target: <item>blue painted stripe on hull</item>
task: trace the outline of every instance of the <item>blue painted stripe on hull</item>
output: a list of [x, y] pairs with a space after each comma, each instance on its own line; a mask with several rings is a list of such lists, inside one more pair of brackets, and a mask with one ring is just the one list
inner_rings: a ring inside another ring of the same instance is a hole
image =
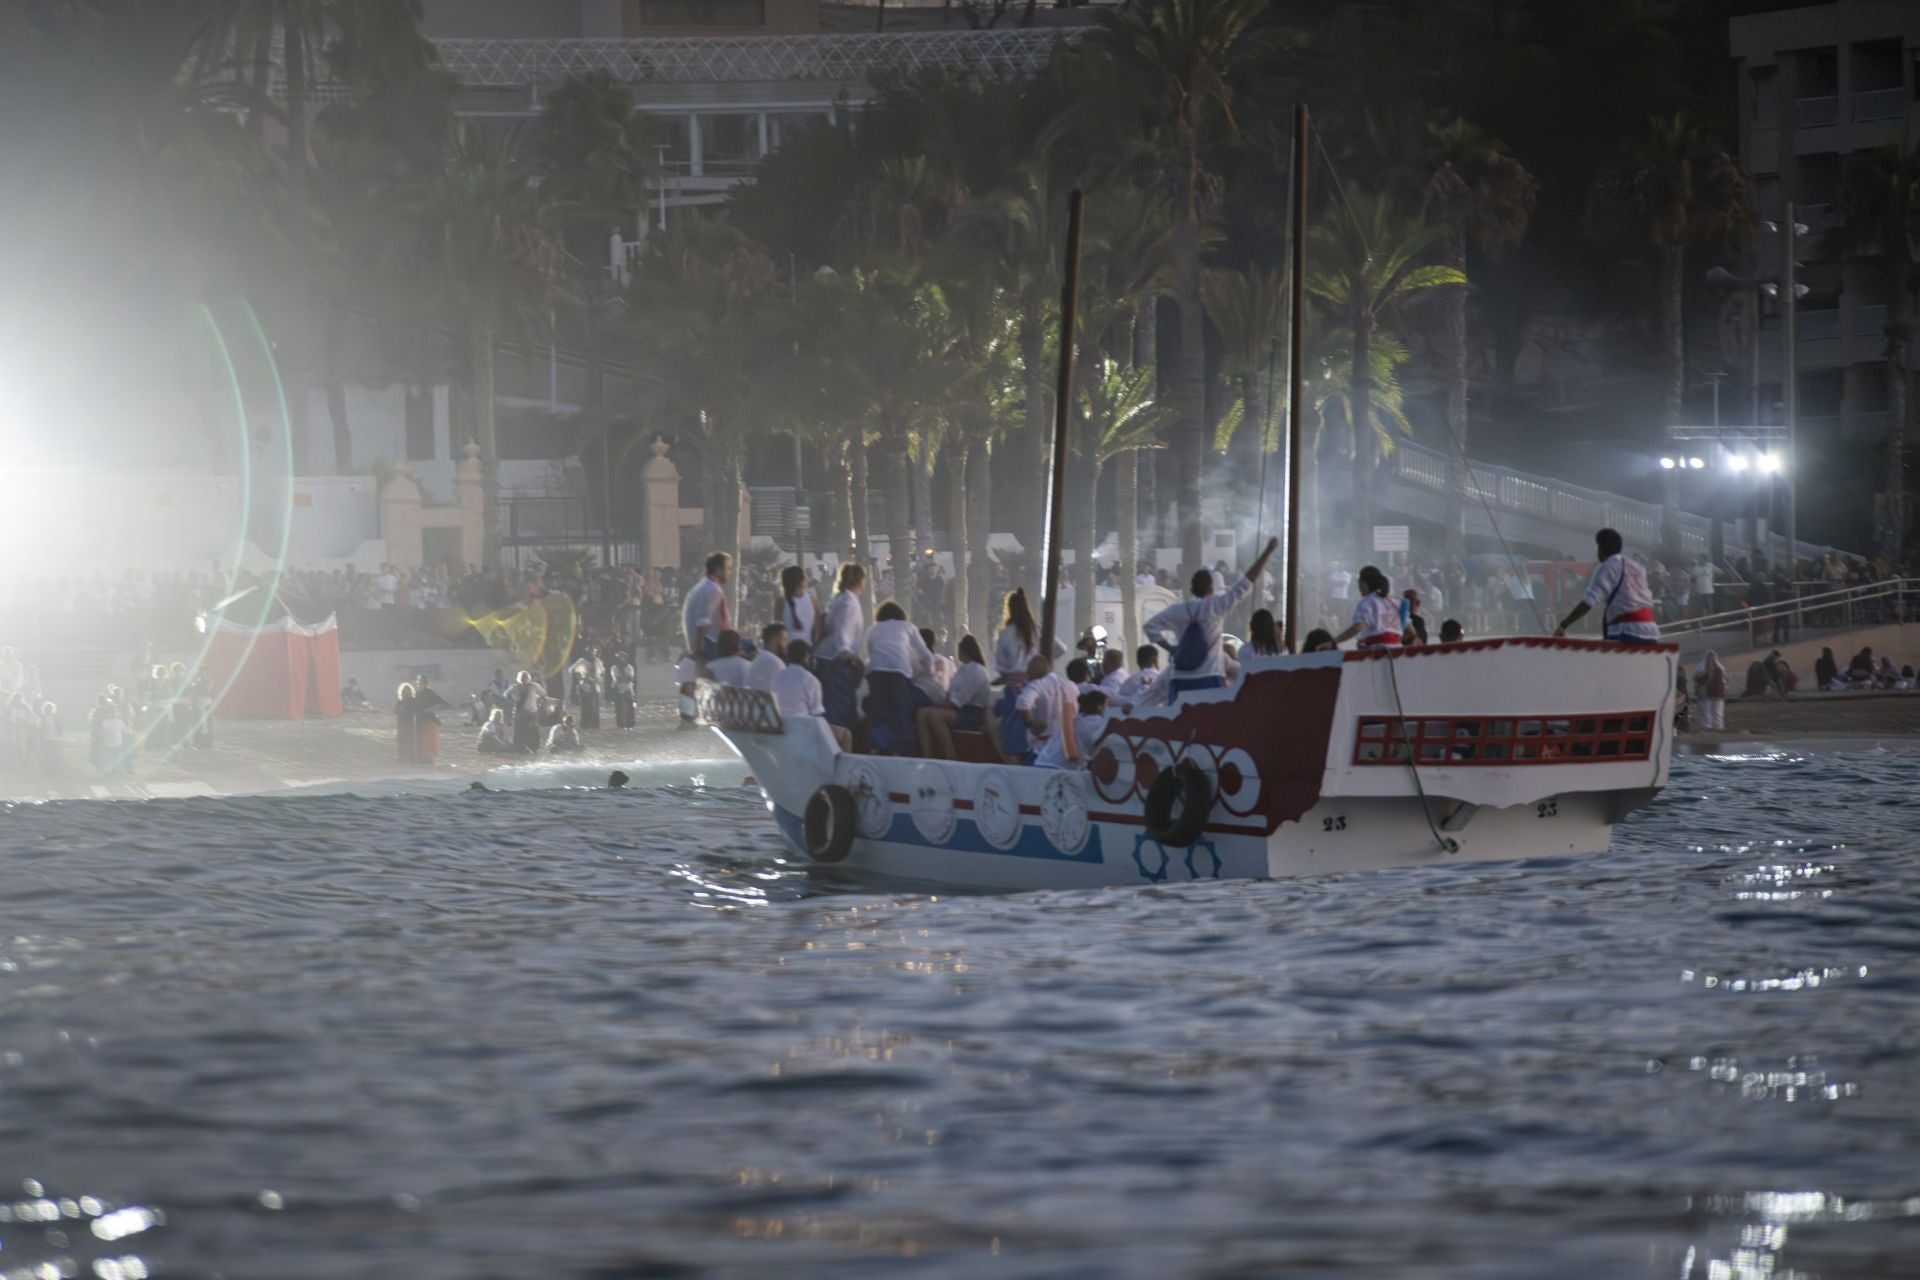
[[[1085, 847], [1077, 853], [1067, 854], [1056, 848], [1048, 841], [1042, 828], [1034, 824], [1023, 824], [1021, 834], [1012, 847], [1003, 849], [990, 844], [979, 831], [976, 821], [956, 817], [954, 832], [946, 842], [937, 844], [926, 839], [913, 823], [910, 815], [894, 815], [885, 842], [938, 850], [1100, 865], [1103, 861], [1100, 826], [1094, 825]], [[776, 805], [773, 809], [777, 824], [798, 851], [805, 852], [801, 818]]]

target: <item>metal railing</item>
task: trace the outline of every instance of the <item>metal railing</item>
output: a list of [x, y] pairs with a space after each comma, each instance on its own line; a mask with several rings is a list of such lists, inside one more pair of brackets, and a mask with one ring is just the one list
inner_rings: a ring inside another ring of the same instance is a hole
[[1856, 122], [1865, 122], [1899, 118], [1905, 111], [1903, 87], [1896, 86], [1891, 88], [1859, 92], [1852, 95], [1852, 119]]
[[1696, 618], [1662, 623], [1662, 638], [1676, 642], [1683, 637], [1704, 637], [1711, 632], [1746, 630], [1750, 636], [1757, 625], [1765, 625], [1770, 631], [1774, 620], [1799, 618], [1807, 627], [1844, 629], [1920, 620], [1920, 579], [1893, 579], [1839, 589], [1824, 581], [1797, 583], [1797, 596], [1761, 605], [1746, 606]]

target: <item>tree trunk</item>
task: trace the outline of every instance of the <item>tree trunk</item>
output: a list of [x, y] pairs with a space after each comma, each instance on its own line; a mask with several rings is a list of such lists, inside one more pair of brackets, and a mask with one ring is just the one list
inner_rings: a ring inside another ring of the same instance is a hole
[[331, 316], [326, 328], [325, 356], [326, 370], [326, 400], [331, 428], [335, 474], [349, 474], [353, 471], [352, 440], [345, 389], [345, 372], [341, 366], [341, 335], [338, 322], [341, 317]]
[[1118, 640], [1131, 667], [1138, 642], [1137, 593], [1135, 577], [1139, 560], [1138, 525], [1139, 450], [1129, 450], [1119, 455], [1116, 461], [1116, 519], [1118, 543], [1121, 608], [1121, 626]]
[[307, 213], [307, 55], [304, 31], [299, 21], [287, 21], [283, 28], [287, 102], [287, 170], [289, 203], [293, 209], [290, 230], [295, 241], [288, 256], [292, 274], [289, 303], [289, 332], [278, 358], [284, 370], [283, 387], [287, 403], [295, 471], [311, 466], [310, 407], [309, 401], [314, 325], [308, 255], [311, 247], [304, 230]]
[[967, 495], [967, 472], [972, 441], [963, 433], [956, 436], [948, 450], [949, 485], [948, 498], [948, 539], [954, 569], [949, 585], [949, 610], [952, 621], [952, 636], [955, 642], [968, 628], [969, 561], [970, 553]]
[[992, 495], [993, 487], [992, 472], [999, 465], [997, 449], [990, 452], [990, 446], [982, 445], [974, 449], [969, 456], [965, 485], [968, 514], [968, 533], [972, 544], [970, 558], [969, 613], [976, 637], [990, 645], [995, 620], [992, 611], [993, 562], [988, 549], [991, 532]]
[[917, 563], [921, 549], [932, 547], [935, 524], [932, 499], [932, 474], [933, 456], [923, 445], [922, 457], [907, 457], [914, 504], [913, 513], [913, 528], [914, 542], [909, 548], [909, 553]]
[[852, 507], [852, 481], [847, 443], [844, 439], [825, 450], [824, 460], [828, 475], [828, 488], [824, 501], [818, 505], [822, 516], [816, 523], [810, 539], [815, 553], [822, 554], [844, 550], [849, 546], [853, 524]]
[[1097, 459], [1086, 465], [1084, 506], [1080, 516], [1073, 579], [1075, 595], [1075, 608], [1072, 623], [1074, 637], [1082, 636], [1094, 620], [1096, 578], [1094, 550], [1099, 540], [1098, 497], [1102, 465]]
[[[1450, 555], [1465, 555], [1465, 497], [1469, 484], [1467, 453], [1469, 436], [1467, 348], [1467, 288], [1448, 290], [1442, 354], [1449, 382], [1446, 406], [1446, 425], [1449, 435], [1448, 473], [1450, 478], [1445, 497], [1445, 545]], [[1456, 229], [1448, 238], [1447, 263], [1464, 273], [1466, 265], [1465, 231]]]
[[[887, 527], [889, 550], [889, 570], [893, 583], [893, 597], [904, 602], [910, 600], [911, 575], [914, 559], [911, 524], [909, 520], [912, 460], [908, 456], [904, 432], [886, 431], [881, 440], [887, 456], [883, 469], [887, 490]], [[881, 598], [876, 592], [874, 598], [876, 605]]]
[[[1144, 540], [1147, 559], [1165, 541], [1161, 505], [1163, 491], [1156, 483], [1165, 450], [1156, 450], [1148, 454], [1143, 465], [1137, 457], [1135, 467], [1138, 483], [1136, 516], [1142, 510], [1146, 515], [1139, 524], [1136, 542]], [[1150, 297], [1139, 304], [1133, 335], [1133, 364], [1154, 370], [1153, 392], [1157, 402], [1160, 396], [1158, 368], [1158, 300]], [[1131, 572], [1137, 566], [1130, 564], [1125, 567]]]
[[848, 558], [869, 568], [873, 586], [877, 592], [877, 567], [866, 564], [871, 554], [872, 540], [869, 473], [869, 461], [863, 430], [857, 429], [848, 444], [851, 462], [850, 536], [848, 542]]
[[1174, 452], [1177, 462], [1180, 547], [1183, 567], [1189, 571], [1204, 563], [1201, 499], [1209, 433], [1205, 419], [1204, 314], [1201, 292], [1198, 199], [1199, 165], [1196, 139], [1188, 138], [1189, 155], [1173, 223], [1172, 254], [1179, 327], [1179, 344], [1171, 382], [1171, 397], [1178, 416]]
[[1662, 426], [1669, 427], [1680, 424], [1684, 412], [1685, 362], [1683, 314], [1684, 251], [1680, 246], [1663, 246], [1658, 250], [1657, 287], [1659, 295], [1659, 332], [1663, 399], [1662, 410]]
[[1354, 327], [1351, 361], [1351, 408], [1354, 445], [1354, 516], [1352, 554], [1364, 562], [1372, 555], [1371, 528], [1374, 521], [1375, 467], [1376, 446], [1372, 418], [1372, 398], [1373, 386], [1370, 355], [1374, 324], [1371, 314], [1357, 317]]
[[495, 346], [492, 325], [482, 318], [476, 317], [471, 321], [469, 361], [469, 408], [472, 418], [472, 441], [480, 449], [486, 565], [498, 566], [503, 531], [500, 526], [499, 471], [495, 393]]
[[[713, 422], [710, 417], [708, 464], [711, 477], [708, 528], [709, 550], [725, 552], [739, 565], [740, 559], [739, 531], [744, 457], [743, 442], [729, 424]], [[728, 588], [730, 614], [736, 630], [742, 626], [741, 592], [745, 574], [737, 569]]]

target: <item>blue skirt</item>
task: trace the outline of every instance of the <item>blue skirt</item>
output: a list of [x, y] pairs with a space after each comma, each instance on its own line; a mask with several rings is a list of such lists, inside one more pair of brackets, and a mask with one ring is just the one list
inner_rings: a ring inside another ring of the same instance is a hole
[[897, 672], [870, 671], [867, 675], [867, 697], [865, 707], [870, 746], [876, 753], [896, 755], [913, 755], [916, 740], [914, 726], [915, 696], [917, 692], [908, 677]]
[[823, 705], [828, 722], [851, 731], [858, 716], [858, 690], [854, 663], [850, 660], [833, 660], [815, 665], [815, 673], [821, 682]]
[[966, 706], [958, 709], [951, 727], [954, 732], [982, 732], [985, 728], [985, 709], [977, 706]]
[[995, 714], [1001, 722], [1001, 748], [1003, 756], [1010, 760], [1024, 757], [1031, 749], [1025, 723], [1015, 706], [1021, 686], [1011, 684], [1003, 688], [994, 707]]

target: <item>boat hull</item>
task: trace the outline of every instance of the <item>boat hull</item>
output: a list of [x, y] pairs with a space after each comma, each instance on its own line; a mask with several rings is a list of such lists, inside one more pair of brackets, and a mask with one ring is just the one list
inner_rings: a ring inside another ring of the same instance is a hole
[[[800, 857], [809, 857], [803, 824], [809, 802], [824, 786], [843, 788], [854, 801], [855, 833], [831, 865], [855, 878], [988, 890], [1031, 890], [1327, 874], [1440, 863], [1556, 857], [1603, 852], [1614, 823], [1658, 794], [1669, 759], [1673, 654], [1583, 643], [1557, 649], [1534, 642], [1496, 642], [1412, 661], [1337, 654], [1254, 663], [1235, 685], [1183, 705], [1114, 720], [1092, 749], [1090, 769], [1067, 771], [841, 753], [819, 721], [804, 717], [781, 726], [741, 690], [711, 720], [752, 769], [782, 833]], [[1211, 804], [1197, 839], [1165, 844], [1147, 834], [1151, 780], [1178, 763], [1205, 774]]]

